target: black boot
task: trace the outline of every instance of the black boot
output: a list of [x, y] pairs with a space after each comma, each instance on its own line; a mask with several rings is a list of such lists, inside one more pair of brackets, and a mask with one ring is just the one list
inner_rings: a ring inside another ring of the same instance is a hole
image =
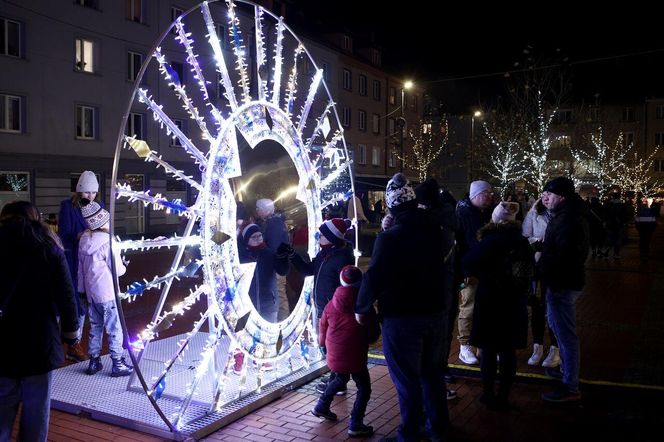
[[112, 357], [112, 363], [113, 363], [111, 375], [113, 377], [117, 377], [126, 376], [130, 375], [133, 371], [133, 367], [127, 364], [126, 363], [123, 357]]
[[103, 369], [103, 366], [101, 362], [101, 358], [99, 356], [93, 357], [95, 356], [91, 357], [90, 356], [88, 368], [86, 370], [86, 374], [90, 375], [94, 375], [95, 374]]

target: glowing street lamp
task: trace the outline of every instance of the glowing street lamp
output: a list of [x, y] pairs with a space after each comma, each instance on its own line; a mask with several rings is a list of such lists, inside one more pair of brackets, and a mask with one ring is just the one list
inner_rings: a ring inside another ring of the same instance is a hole
[[470, 155], [470, 176], [471, 182], [474, 178], [474, 161], [475, 151], [474, 134], [475, 118], [481, 118], [483, 114], [480, 110], [475, 110], [471, 116], [471, 132]]
[[403, 172], [404, 154], [404, 129], [406, 125], [406, 120], [404, 114], [405, 90], [413, 88], [414, 83], [409, 80], [403, 83], [401, 89], [401, 105], [400, 107], [401, 111], [401, 115], [397, 122], [400, 132], [400, 156], [401, 160], [400, 165], [400, 171]]

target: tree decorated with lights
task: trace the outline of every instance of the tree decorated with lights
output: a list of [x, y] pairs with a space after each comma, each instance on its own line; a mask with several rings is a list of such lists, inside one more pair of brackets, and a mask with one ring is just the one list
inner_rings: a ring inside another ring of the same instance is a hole
[[[158, 41], [140, 71], [123, 120], [126, 125], [130, 110], [140, 108], [152, 113], [154, 130], [174, 138], [201, 177], [190, 176], [150, 147], [147, 140], [121, 135], [117, 144], [113, 174], [113, 196], [128, 202], [139, 202], [149, 209], [176, 213], [189, 219], [180, 236], [132, 240], [114, 239], [113, 248], [119, 252], [149, 253], [163, 247], [176, 249], [171, 264], [158, 275], [135, 280], [124, 289], [117, 288], [118, 305], [148, 298], [155, 291], [160, 291], [150, 323], [136, 335], [129, 334], [124, 320], [123, 328], [130, 341], [130, 355], [136, 368], [133, 389], [142, 389], [169, 429], [177, 433], [197, 420], [222, 411], [225, 406], [287, 376], [324, 365], [316, 336], [312, 277], [306, 277], [297, 304], [287, 319], [274, 324], [263, 319], [248, 294], [257, 262], [241, 262], [238, 254], [236, 197], [233, 189], [248, 170], [241, 160], [239, 145], [258, 150], [263, 141], [276, 142], [286, 151], [298, 176], [296, 198], [306, 207], [308, 253], [311, 258], [318, 252], [317, 228], [322, 222], [322, 210], [349, 198], [353, 191], [350, 161], [336, 107], [323, 78], [323, 71], [282, 19], [259, 6], [239, 0], [204, 1], [176, 19]], [[135, 190], [118, 172], [128, 157], [127, 152], [163, 170], [167, 176], [184, 182], [196, 196], [191, 206], [145, 190]], [[180, 263], [185, 247], [200, 246], [203, 281], [181, 299], [173, 299], [172, 284], [189, 272]], [[140, 81], [148, 68], [159, 72], [166, 88]], [[187, 331], [176, 340], [156, 340], [176, 323]], [[183, 315], [195, 307], [203, 309], [193, 323], [183, 323]], [[234, 369], [234, 348], [238, 349], [245, 361], [239, 370]], [[183, 79], [172, 66], [183, 59], [188, 69]], [[175, 119], [188, 115], [190, 134]], [[303, 59], [313, 68], [311, 74], [301, 69]], [[193, 35], [203, 29], [205, 34], [196, 42]], [[276, 185], [269, 193], [278, 196], [280, 189]], [[161, 51], [163, 47], [178, 47], [178, 51]], [[116, 212], [114, 199], [110, 210]]]
[[552, 145], [552, 135], [550, 131], [550, 127], [557, 108], [552, 109], [549, 113], [545, 109], [541, 97], [541, 92], [538, 91], [536, 123], [526, 126], [527, 145], [524, 154], [528, 162], [527, 171], [525, 176], [529, 183], [539, 192], [543, 189], [550, 176], [550, 169], [549, 158]]
[[632, 192], [637, 196], [645, 198], [651, 197], [660, 190], [664, 186], [663, 182], [653, 179], [650, 172], [653, 168], [654, 157], [659, 149], [655, 146], [650, 155], [644, 157], [635, 151], [625, 155], [624, 159], [614, 172], [614, 182], [623, 189], [623, 192]]
[[404, 163], [404, 167], [418, 171], [418, 178], [420, 182], [425, 181], [429, 175], [431, 169], [447, 145], [448, 139], [448, 125], [446, 119], [437, 124], [426, 120], [419, 120], [418, 131], [409, 130], [409, 135], [413, 143], [412, 148], [412, 154], [406, 154], [403, 159], [398, 153], [396, 157]]
[[590, 143], [587, 149], [582, 149], [570, 146], [571, 153], [576, 162], [584, 168], [593, 177], [594, 185], [597, 187], [600, 197], [604, 197], [607, 190], [615, 184], [615, 180], [626, 163], [629, 153], [633, 147], [633, 143], [625, 146], [624, 139], [624, 134], [621, 132], [617, 135], [615, 143], [612, 145], [605, 141], [603, 127], [599, 127], [595, 132], [590, 134], [589, 139]]
[[525, 177], [528, 166], [527, 158], [524, 154], [523, 147], [524, 139], [523, 124], [518, 115], [510, 113], [501, 113], [495, 112], [490, 120], [482, 123], [487, 143], [486, 152], [488, 162], [487, 173], [498, 182], [500, 187], [505, 189], [516, 181]]

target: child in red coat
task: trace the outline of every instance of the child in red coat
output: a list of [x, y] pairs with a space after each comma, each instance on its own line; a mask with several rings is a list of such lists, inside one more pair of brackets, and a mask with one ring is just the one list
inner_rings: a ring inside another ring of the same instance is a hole
[[347, 265], [340, 271], [340, 279], [341, 285], [335, 291], [332, 300], [326, 305], [320, 320], [319, 341], [322, 351], [327, 352], [327, 365], [334, 374], [328, 383], [325, 391], [312, 411], [315, 416], [336, 421], [338, 416], [329, 409], [336, 392], [343, 388], [352, 376], [357, 388], [357, 396], [351, 413], [348, 434], [352, 437], [373, 435], [373, 427], [364, 425], [363, 420], [366, 409], [371, 393], [371, 385], [367, 364], [368, 340], [366, 326], [359, 324], [355, 318], [355, 305], [362, 276], [361, 270], [355, 266]]

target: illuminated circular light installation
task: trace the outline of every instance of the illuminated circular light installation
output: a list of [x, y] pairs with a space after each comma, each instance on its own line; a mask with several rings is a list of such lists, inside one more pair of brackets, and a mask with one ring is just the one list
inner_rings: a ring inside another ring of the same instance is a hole
[[[312, 258], [318, 251], [317, 228], [321, 223], [323, 209], [349, 199], [353, 192], [349, 157], [336, 108], [319, 68], [306, 48], [279, 17], [248, 1], [204, 2], [179, 16], [162, 35], [138, 73], [135, 89], [125, 114], [122, 132], [118, 140], [113, 173], [114, 195], [119, 200], [139, 202], [154, 210], [165, 210], [189, 218], [183, 235], [164, 238], [114, 241], [115, 251], [149, 252], [160, 247], [176, 247], [175, 258], [162, 274], [118, 288], [118, 298], [129, 302], [139, 297], [152, 296], [151, 289], [162, 289], [154, 306], [153, 320], [137, 335], [129, 336], [138, 379], [169, 428], [175, 430], [197, 418], [190, 405], [203, 403], [212, 412], [247, 393], [322, 358], [317, 347], [312, 277], [306, 277], [297, 305], [287, 318], [275, 324], [262, 319], [248, 295], [256, 263], [240, 263], [236, 235], [236, 204], [232, 180], [243, 176], [238, 144], [245, 142], [252, 150], [267, 139], [284, 147], [298, 174], [297, 199], [305, 205], [308, 230], [308, 253]], [[191, 188], [198, 195], [193, 205], [135, 188], [118, 174], [127, 155], [123, 147]], [[134, 134], [126, 135], [132, 127], [132, 113], [139, 109], [152, 113], [154, 125], [169, 135], [201, 172], [200, 179], [188, 175]], [[179, 262], [187, 246], [200, 246], [203, 281], [175, 305], [168, 299], [172, 282], [191, 271]], [[202, 299], [205, 308], [172, 348], [153, 365], [146, 362], [150, 347], [158, 344], [157, 337], [183, 318], [183, 314]], [[177, 366], [204, 331], [205, 337], [190, 362], [192, 375], [179, 393], [168, 385]], [[230, 380], [235, 348], [240, 350], [245, 361], [237, 379]], [[145, 73], [158, 71], [167, 89], [144, 80]], [[267, 377], [262, 367], [275, 364], [273, 377]], [[176, 406], [162, 407], [160, 399], [167, 397]], [[186, 113], [189, 132], [178, 117]], [[111, 204], [116, 225], [115, 198]]]

